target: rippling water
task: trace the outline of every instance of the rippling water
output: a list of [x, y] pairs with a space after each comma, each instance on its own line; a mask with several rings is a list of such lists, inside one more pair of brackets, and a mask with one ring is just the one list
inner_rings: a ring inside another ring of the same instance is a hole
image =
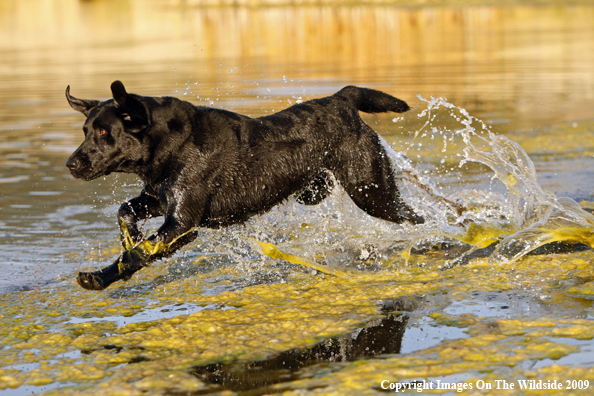
[[[63, 164], [82, 140], [83, 116], [69, 108], [63, 93], [68, 85], [75, 97], [108, 99], [111, 81], [122, 80], [130, 92], [145, 95], [168, 95], [253, 116], [269, 115], [298, 101], [332, 94], [349, 83], [387, 91], [414, 106], [408, 114], [363, 115], [395, 151], [404, 151], [420, 177], [426, 177], [438, 193], [468, 202], [492, 203], [530, 217], [530, 209], [505, 201], [505, 183], [497, 183], [490, 168], [472, 161], [460, 167], [465, 144], [451, 137], [465, 127], [462, 108], [494, 132], [519, 143], [533, 160], [539, 185], [548, 193], [592, 202], [594, 197], [594, 6], [585, 1], [568, 4], [543, 0], [536, 7], [519, 4], [462, 6], [446, 1], [439, 6], [391, 5], [228, 7], [198, 7], [195, 1], [149, 1], [7, 0], [0, 2], [0, 288], [2, 349], [0, 393], [10, 395], [66, 386], [71, 381], [91, 389], [97, 382], [118, 380], [111, 367], [138, 380], [166, 359], [157, 354], [147, 359], [134, 343], [135, 332], [158, 344], [159, 337], [142, 333], [149, 328], [167, 333], [173, 327], [159, 320], [186, 320], [186, 340], [212, 342], [210, 346], [175, 350], [182, 358], [195, 353], [200, 362], [242, 358], [239, 349], [248, 354], [246, 367], [207, 365], [192, 368], [194, 377], [240, 391], [265, 385], [242, 385], [291, 359], [298, 368], [328, 354], [325, 386], [333, 373], [349, 375], [349, 366], [340, 366], [337, 356], [359, 359], [382, 353], [357, 351], [383, 344], [409, 368], [417, 357], [438, 360], [467, 346], [447, 341], [469, 338], [485, 343], [491, 333], [502, 337], [493, 350], [518, 359], [518, 377], [556, 362], [579, 370], [592, 367], [592, 301], [591, 255], [565, 257], [544, 256], [498, 270], [483, 265], [459, 267], [447, 272], [432, 272], [430, 258], [419, 252], [415, 265], [378, 273], [366, 271], [387, 264], [382, 249], [412, 237], [400, 228], [361, 214], [344, 194], [336, 194], [318, 207], [303, 207], [290, 202], [240, 227], [205, 232], [177, 257], [143, 270], [139, 278], [97, 294], [81, 290], [71, 280], [78, 270], [103, 267], [120, 251], [115, 214], [120, 203], [137, 194], [141, 187], [134, 175], [113, 175], [90, 182], [73, 179]], [[247, 237], [270, 241], [282, 249], [328, 264], [362, 268], [355, 281], [338, 284], [330, 277], [295, 277], [287, 263], [261, 259]], [[572, 345], [560, 352], [539, 354], [538, 347], [558, 336]], [[298, 333], [333, 322], [337, 338], [314, 330], [314, 342]], [[256, 330], [243, 345], [236, 336], [237, 320], [243, 320]], [[67, 370], [81, 363], [103, 373], [94, 379]], [[516, 351], [526, 346], [517, 340], [530, 330], [532, 350], [520, 359]], [[261, 359], [260, 353], [284, 337], [290, 342]], [[192, 325], [198, 317], [214, 323], [221, 333]], [[458, 380], [469, 378], [479, 365], [458, 369]], [[378, 325], [377, 304], [384, 311], [412, 311], [405, 315], [387, 313]], [[446, 113], [427, 114], [428, 103], [440, 103]], [[296, 298], [277, 298], [279, 282]], [[507, 364], [484, 369], [506, 377]], [[296, 384], [297, 388], [315, 390], [320, 383]], [[362, 371], [383, 373], [402, 364]], [[440, 224], [442, 235], [451, 230], [446, 217]], [[439, 210], [426, 203], [427, 214], [444, 215]], [[306, 323], [307, 327], [293, 334], [289, 327]], [[369, 359], [366, 368], [389, 359]], [[500, 254], [502, 264], [517, 251]], [[305, 380], [320, 370], [301, 371]], [[112, 346], [111, 341], [123, 343], [123, 353]], [[432, 230], [416, 229], [425, 240]], [[366, 295], [368, 288], [386, 299]], [[159, 220], [147, 223], [148, 229], [158, 226]], [[181, 338], [169, 333], [174, 346]], [[560, 324], [549, 333], [550, 321]], [[458, 110], [451, 116], [448, 102]]]
[[[518, 131], [527, 134], [539, 134], [539, 128], [593, 118], [594, 110], [594, 7], [474, 7], [404, 8], [394, 7], [198, 8], [182, 9], [154, 3], [148, 8], [141, 2], [8, 2], [0, 8], [1, 32], [0, 55], [2, 59], [0, 93], [0, 228], [4, 258], [0, 284], [17, 286], [77, 269], [88, 252], [113, 242], [115, 231], [115, 207], [139, 188], [133, 177], [119, 176], [87, 183], [72, 179], [62, 164], [81, 140], [82, 116], [69, 109], [62, 92], [69, 84], [75, 97], [106, 98], [110, 81], [121, 78], [132, 92], [147, 95], [171, 95], [256, 116], [284, 108], [300, 97], [306, 99], [332, 93], [347, 84], [358, 84], [385, 90], [419, 107], [416, 94], [443, 96], [494, 126], [499, 132]], [[586, 142], [577, 149], [577, 158], [552, 163], [549, 157], [536, 163], [543, 169], [542, 182], [558, 192], [588, 198], [591, 194], [591, 145]], [[382, 133], [389, 136], [394, 131], [387, 118], [367, 118]], [[559, 156], [555, 138], [538, 149]], [[410, 130], [417, 128], [414, 112], [404, 116]]]
[[[83, 2], [65, 1], [5, 1], [0, 8], [0, 156], [0, 249], [4, 255], [0, 265], [0, 286], [17, 288], [78, 270], [95, 251], [114, 246], [116, 235], [115, 211], [120, 202], [135, 194], [140, 187], [133, 176], [112, 176], [88, 183], [72, 179], [63, 164], [81, 140], [82, 116], [69, 108], [62, 93], [69, 84], [75, 97], [108, 98], [110, 83], [117, 78], [124, 81], [130, 92], [146, 95], [172, 95], [205, 105], [212, 105], [256, 116], [279, 110], [299, 100], [327, 95], [350, 83], [389, 91], [422, 111], [417, 95], [442, 96], [492, 125], [496, 132], [513, 134], [527, 139], [562, 123], [592, 133], [592, 126], [584, 121], [594, 119], [594, 7], [521, 7], [405, 7], [383, 6], [229, 8], [171, 7], [162, 2], [116, 1]], [[555, 192], [589, 200], [592, 193], [592, 138], [569, 150], [558, 150], [565, 137], [561, 134], [533, 147], [541, 183]], [[407, 140], [420, 125], [414, 109], [399, 123], [406, 131], [397, 130], [389, 117], [366, 117], [390, 141]], [[486, 183], [480, 169], [454, 181], [457, 186]], [[419, 152], [425, 161], [438, 161], [440, 156]]]

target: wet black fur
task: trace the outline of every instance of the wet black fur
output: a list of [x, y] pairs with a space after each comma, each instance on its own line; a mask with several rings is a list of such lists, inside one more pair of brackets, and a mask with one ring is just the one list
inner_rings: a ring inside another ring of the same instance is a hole
[[[165, 216], [164, 224], [148, 240], [168, 243], [196, 226], [219, 227], [243, 222], [254, 215], [263, 213], [295, 194], [300, 203], [317, 204], [327, 196], [333, 187], [328, 171], [332, 173], [357, 206], [372, 216], [398, 223], [405, 221], [419, 223], [424, 220], [400, 199], [391, 164], [377, 134], [361, 119], [358, 112], [403, 112], [409, 109], [406, 103], [380, 91], [349, 86], [328, 97], [297, 104], [273, 115], [253, 119], [233, 112], [195, 105], [172, 97], [146, 97], [127, 93], [122, 83], [116, 80], [111, 86], [113, 100], [103, 101], [78, 99], [71, 96], [67, 87], [66, 96], [71, 106], [88, 117], [84, 125], [85, 140], [65, 163], [74, 177], [89, 180], [115, 172], [135, 173], [143, 180], [145, 186], [140, 195], [123, 204], [118, 213], [121, 225], [124, 220], [135, 243], [144, 238], [135, 223], [148, 217]], [[88, 289], [102, 289], [114, 281], [128, 277], [147, 263], [141, 263], [123, 275], [118, 269], [113, 265], [95, 273], [79, 274], [79, 284]], [[191, 233], [177, 242], [174, 250], [194, 239], [197, 234]]]

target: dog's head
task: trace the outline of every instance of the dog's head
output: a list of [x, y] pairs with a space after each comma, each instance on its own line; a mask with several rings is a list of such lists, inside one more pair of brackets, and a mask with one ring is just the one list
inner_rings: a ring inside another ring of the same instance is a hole
[[88, 117], [83, 127], [85, 139], [78, 149], [71, 155], [66, 164], [74, 177], [89, 180], [115, 172], [133, 172], [134, 166], [141, 160], [143, 139], [151, 124], [150, 112], [142, 97], [127, 93], [123, 84], [119, 81], [114, 81], [111, 86], [113, 98], [104, 102], [97, 100], [85, 100], [76, 98], [70, 95], [70, 86], [66, 90], [66, 97], [71, 107]]

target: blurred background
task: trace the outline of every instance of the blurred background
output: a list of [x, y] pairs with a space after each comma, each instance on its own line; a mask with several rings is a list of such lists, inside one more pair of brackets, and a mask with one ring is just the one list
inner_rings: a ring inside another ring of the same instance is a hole
[[[546, 186], [555, 192], [567, 192], [577, 198], [591, 198], [594, 145], [594, 6], [591, 1], [358, 1], [193, 0], [1, 0], [0, 5], [0, 253], [0, 286], [17, 285], [75, 271], [89, 254], [117, 244], [116, 210], [122, 201], [138, 193], [140, 186], [133, 176], [112, 176], [91, 182], [74, 181], [63, 164], [82, 140], [83, 116], [70, 109], [63, 95], [68, 84], [74, 97], [109, 99], [111, 81], [122, 80], [130, 92], [149, 96], [171, 95], [202, 105], [221, 107], [256, 117], [284, 108], [297, 101], [331, 94], [349, 83], [384, 90], [408, 102], [417, 110], [423, 107], [416, 95], [444, 97], [492, 126], [494, 131], [511, 135], [536, 157]], [[366, 118], [387, 139], [394, 133], [392, 116]], [[414, 112], [405, 116], [411, 132], [415, 131]]]

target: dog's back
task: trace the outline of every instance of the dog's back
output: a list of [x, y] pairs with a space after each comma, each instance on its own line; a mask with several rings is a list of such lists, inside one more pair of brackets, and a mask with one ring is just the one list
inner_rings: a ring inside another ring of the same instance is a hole
[[420, 221], [409, 209], [401, 213], [400, 208], [407, 208], [400, 200], [391, 165], [378, 136], [359, 116], [359, 111], [371, 112], [404, 111], [410, 109], [405, 102], [379, 91], [350, 86], [329, 97], [312, 100], [295, 105], [276, 114], [255, 119], [237, 118], [230, 112], [232, 119], [225, 123], [225, 143], [221, 142], [221, 124], [216, 130], [216, 139], [220, 143], [219, 164], [217, 172], [211, 173], [209, 182], [213, 192], [204, 225], [213, 226], [242, 221], [255, 214], [264, 212], [296, 192], [304, 189], [324, 170], [331, 171], [360, 208], [375, 216], [398, 222], [405, 220]]

